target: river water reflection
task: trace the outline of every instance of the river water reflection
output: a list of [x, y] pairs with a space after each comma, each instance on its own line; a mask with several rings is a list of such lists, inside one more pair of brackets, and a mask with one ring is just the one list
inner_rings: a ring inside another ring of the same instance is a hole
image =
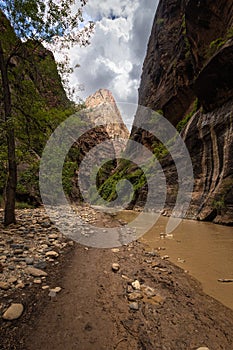
[[[183, 220], [177, 229], [172, 233], [173, 237], [165, 238], [159, 234], [165, 232], [165, 228], [168, 218], [162, 216], [154, 227], [141, 238], [142, 242], [149, 246], [150, 249], [161, 247], [166, 249], [160, 251], [160, 255], [168, 255], [171, 261], [185, 270], [189, 271], [189, 274], [193, 276], [201, 282], [205, 292], [220, 301], [227, 306], [233, 309], [233, 283], [220, 283], [217, 279], [233, 279], [233, 228], [225, 226], [217, 225], [210, 223], [187, 220]], [[127, 222], [132, 221], [138, 213], [131, 211], [122, 211], [116, 216]]]

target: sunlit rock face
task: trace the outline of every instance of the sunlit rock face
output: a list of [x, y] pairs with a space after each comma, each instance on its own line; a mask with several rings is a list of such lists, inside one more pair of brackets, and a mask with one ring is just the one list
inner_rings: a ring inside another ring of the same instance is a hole
[[125, 144], [122, 139], [127, 140], [129, 137], [129, 132], [123, 121], [122, 117], [112, 94], [109, 90], [105, 89], [100, 89], [95, 93], [87, 98], [85, 102], [87, 115], [93, 125], [104, 125], [107, 132], [110, 138], [115, 141], [114, 144], [116, 151], [123, 151]]

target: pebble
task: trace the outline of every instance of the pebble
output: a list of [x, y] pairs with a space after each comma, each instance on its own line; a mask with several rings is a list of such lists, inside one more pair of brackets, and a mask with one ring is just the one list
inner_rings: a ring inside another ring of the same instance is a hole
[[57, 296], [57, 293], [53, 291], [50, 291], [48, 295], [49, 297], [53, 298]]
[[46, 252], [46, 256], [52, 258], [56, 258], [60, 255], [56, 252], [54, 251], [48, 251], [50, 252]]
[[0, 282], [0, 289], [7, 290], [11, 287], [10, 286], [9, 283], [5, 282]]
[[42, 290], [48, 290], [49, 288], [49, 286], [47, 284], [46, 286], [42, 286]]
[[161, 258], [164, 260], [169, 259], [169, 257], [170, 256], [166, 255]]
[[17, 278], [16, 277], [12, 277], [8, 279], [8, 283], [13, 283], [17, 282]]
[[24, 308], [22, 304], [19, 304], [13, 303], [5, 312], [2, 317], [5, 320], [14, 320], [19, 318], [22, 314], [24, 310]]
[[47, 276], [47, 273], [45, 271], [38, 269], [34, 267], [28, 267], [26, 270], [27, 273], [35, 277], [38, 277]]
[[50, 289], [50, 292], [60, 293], [59, 292], [63, 289], [60, 287], [54, 287], [56, 288]]
[[116, 248], [114, 248], [110, 250], [114, 253], [119, 253], [120, 251], [120, 249]]
[[205, 347], [200, 347], [196, 350], [209, 350], [209, 348]]
[[120, 269], [120, 265], [118, 263], [114, 263], [113, 262], [112, 267], [113, 272], [118, 272]]
[[141, 288], [140, 282], [138, 280], [134, 280], [136, 281], [132, 282], [132, 287], [136, 290], [140, 290]]
[[25, 261], [27, 265], [33, 265], [34, 259], [32, 258], [26, 258]]
[[52, 233], [54, 234], [51, 234], [47, 237], [50, 239], [57, 239], [59, 237], [58, 234]]
[[42, 282], [42, 280], [40, 279], [34, 279], [33, 283], [36, 284], [41, 284]]
[[138, 302], [133, 302], [129, 304], [129, 308], [132, 310], [136, 311], [139, 310], [139, 306]]
[[34, 263], [34, 267], [38, 269], [43, 269], [41, 270], [46, 269], [47, 265], [48, 264], [44, 261], [40, 261], [36, 263]]

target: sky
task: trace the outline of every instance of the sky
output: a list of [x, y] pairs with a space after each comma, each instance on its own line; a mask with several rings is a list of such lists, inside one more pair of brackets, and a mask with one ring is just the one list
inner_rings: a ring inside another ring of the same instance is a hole
[[[158, 0], [89, 0], [87, 5], [84, 9], [84, 13], [85, 19], [92, 19], [95, 23], [95, 30], [92, 36], [90, 45], [86, 47], [75, 47], [71, 49], [70, 54], [71, 61], [73, 65], [80, 65], [70, 77], [70, 85], [75, 88], [76, 92], [80, 98], [84, 100], [89, 96], [101, 88], [109, 89], [113, 94], [117, 102], [124, 102], [137, 104], [138, 96], [138, 91], [143, 64], [155, 14]], [[133, 121], [133, 114], [134, 109], [129, 113], [119, 104], [124, 120], [129, 130]]]

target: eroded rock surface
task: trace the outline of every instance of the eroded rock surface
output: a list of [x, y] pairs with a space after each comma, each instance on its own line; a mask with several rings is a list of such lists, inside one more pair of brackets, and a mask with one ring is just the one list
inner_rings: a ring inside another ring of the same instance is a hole
[[[222, 0], [217, 3], [212, 0], [205, 1], [187, 0], [161, 0], [157, 10], [144, 64], [141, 85], [139, 91], [139, 104], [160, 112], [175, 126], [182, 121], [182, 136], [185, 141], [191, 157], [194, 171], [194, 193], [188, 217], [228, 224], [233, 224], [233, 164], [232, 160], [233, 140], [232, 133], [233, 77], [233, 4]], [[162, 161], [168, 184], [168, 193], [166, 206], [168, 211], [174, 206], [177, 190], [177, 173], [170, 157]], [[153, 143], [153, 137], [147, 133], [134, 128], [132, 134], [134, 140], [150, 147]], [[138, 113], [135, 122], [144, 122], [142, 114]]]

